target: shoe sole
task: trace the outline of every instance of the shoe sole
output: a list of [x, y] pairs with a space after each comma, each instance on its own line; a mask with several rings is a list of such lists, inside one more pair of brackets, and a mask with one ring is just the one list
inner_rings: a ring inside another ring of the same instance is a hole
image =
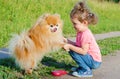
[[80, 75], [72, 74], [73, 76], [78, 77], [93, 77], [93, 75]]

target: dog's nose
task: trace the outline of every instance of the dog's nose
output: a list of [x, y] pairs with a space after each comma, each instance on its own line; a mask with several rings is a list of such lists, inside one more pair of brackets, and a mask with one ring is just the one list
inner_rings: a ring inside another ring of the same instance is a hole
[[56, 32], [57, 30], [57, 28], [55, 28], [54, 27], [53, 32]]

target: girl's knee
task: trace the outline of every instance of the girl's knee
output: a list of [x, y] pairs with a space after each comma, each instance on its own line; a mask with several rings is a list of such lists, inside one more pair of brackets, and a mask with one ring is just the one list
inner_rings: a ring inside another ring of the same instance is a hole
[[100, 67], [101, 63], [98, 63], [94, 65], [93, 68], [94, 69], [96, 69]]

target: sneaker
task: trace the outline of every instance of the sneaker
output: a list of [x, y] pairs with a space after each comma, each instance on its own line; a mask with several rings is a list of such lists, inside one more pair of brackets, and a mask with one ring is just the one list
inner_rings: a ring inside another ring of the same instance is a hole
[[78, 77], [93, 77], [92, 71], [87, 71], [85, 72], [78, 72], [80, 73], [76, 72], [73, 72], [72, 75]]

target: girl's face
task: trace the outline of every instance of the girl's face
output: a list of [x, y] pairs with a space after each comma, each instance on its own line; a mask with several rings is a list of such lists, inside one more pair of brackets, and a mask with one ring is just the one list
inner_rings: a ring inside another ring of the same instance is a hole
[[84, 21], [82, 23], [76, 18], [72, 18], [71, 20], [75, 29], [77, 32], [81, 32], [85, 31], [88, 27], [87, 28], [87, 23], [88, 22]]

